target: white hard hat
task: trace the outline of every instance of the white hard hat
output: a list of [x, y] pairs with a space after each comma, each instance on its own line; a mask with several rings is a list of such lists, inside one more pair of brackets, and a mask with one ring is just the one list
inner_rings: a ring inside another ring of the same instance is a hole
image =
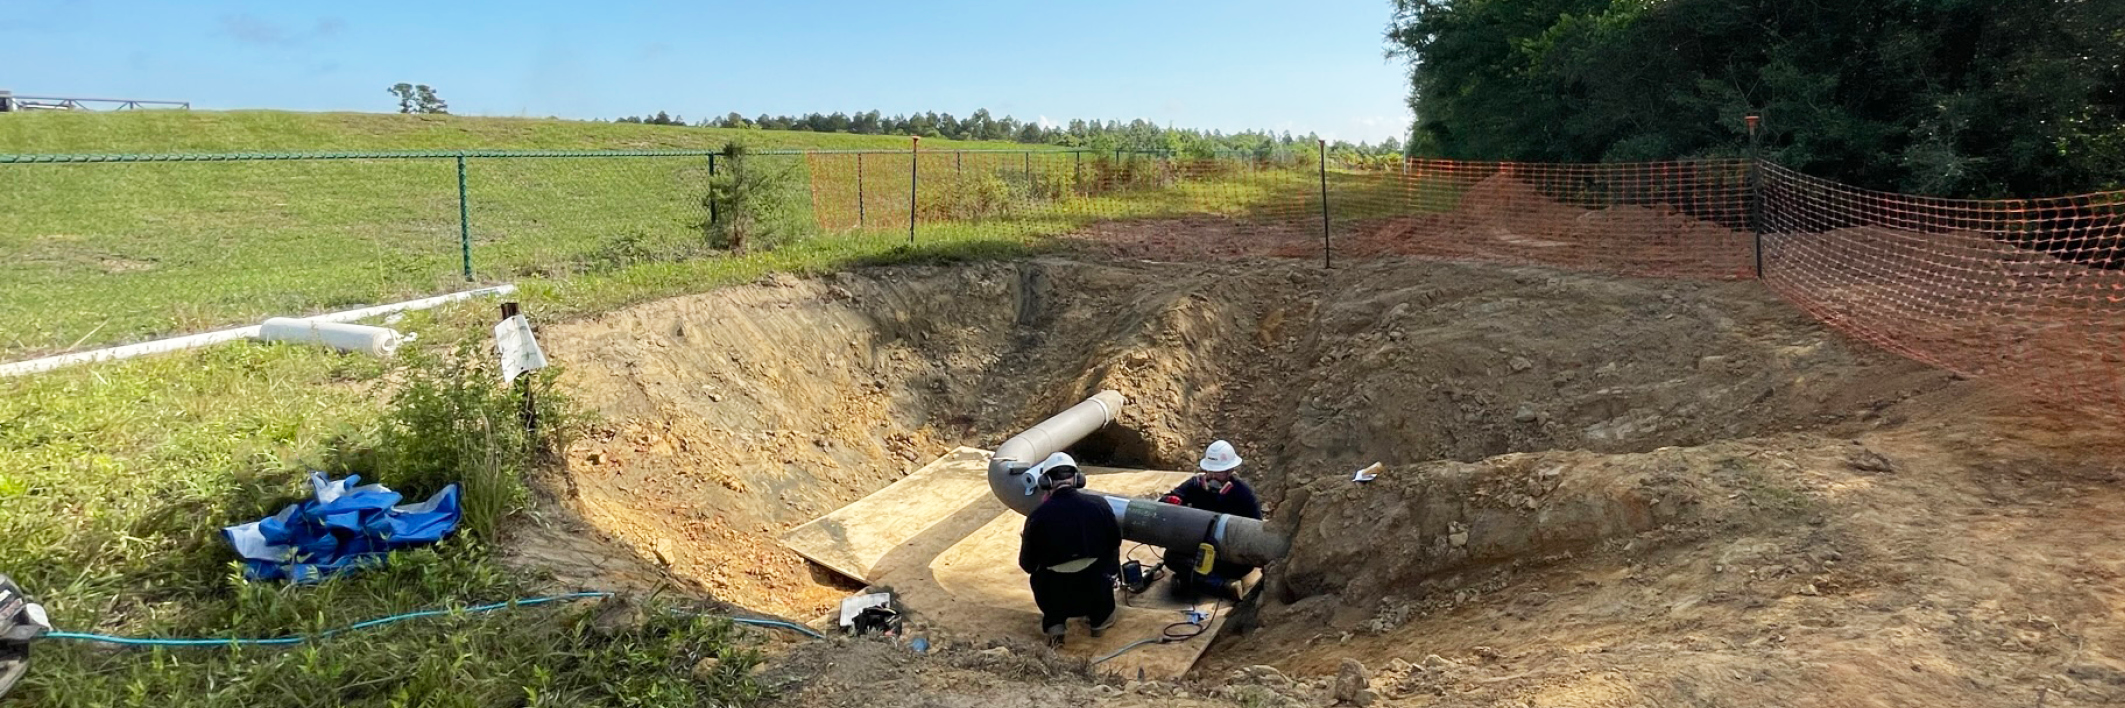
[[1228, 441], [1218, 440], [1209, 445], [1199, 465], [1202, 470], [1210, 472], [1219, 472], [1231, 470], [1241, 465], [1243, 461], [1237, 454], [1233, 447]]
[[1045, 476], [1052, 470], [1065, 467], [1075, 470], [1079, 467], [1073, 458], [1064, 452], [1057, 452], [1052, 454], [1030, 470], [1036, 476]]

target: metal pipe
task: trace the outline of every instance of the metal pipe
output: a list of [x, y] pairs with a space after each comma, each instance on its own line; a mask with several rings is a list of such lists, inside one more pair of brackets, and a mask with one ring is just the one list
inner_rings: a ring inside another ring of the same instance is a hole
[[[1192, 548], [1201, 543], [1210, 542], [1223, 560], [1260, 567], [1287, 554], [1290, 540], [1270, 530], [1259, 520], [1214, 513], [1210, 511], [1084, 490], [1106, 501], [1120, 523], [1126, 540], [1167, 548]], [[1119, 392], [1106, 390], [1040, 423], [999, 445], [989, 461], [988, 476], [992, 493], [1010, 509], [1028, 515], [1043, 500], [1034, 476], [1026, 472], [1041, 460], [1073, 444], [1112, 421], [1126, 400]]]

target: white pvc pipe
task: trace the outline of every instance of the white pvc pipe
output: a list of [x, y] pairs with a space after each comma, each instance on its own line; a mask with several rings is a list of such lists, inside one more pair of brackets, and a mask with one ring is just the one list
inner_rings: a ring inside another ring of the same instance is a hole
[[359, 352], [382, 358], [391, 357], [403, 341], [398, 331], [382, 327], [294, 318], [271, 318], [261, 325], [257, 338], [263, 341], [316, 344], [347, 352]]
[[[262, 327], [255, 325], [97, 350], [62, 355], [0, 365], [0, 377], [15, 376], [42, 372], [77, 364], [126, 359], [151, 354], [185, 350], [240, 339], [257, 338]], [[514, 285], [496, 286], [396, 303], [321, 315], [304, 319], [322, 322], [344, 322], [397, 312], [427, 309], [476, 297], [515, 293]]]

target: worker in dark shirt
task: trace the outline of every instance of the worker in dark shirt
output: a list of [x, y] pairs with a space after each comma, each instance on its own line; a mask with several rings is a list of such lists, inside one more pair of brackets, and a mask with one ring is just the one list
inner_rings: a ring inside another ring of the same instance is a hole
[[1092, 636], [1098, 637], [1115, 622], [1114, 576], [1118, 572], [1122, 536], [1119, 522], [1105, 500], [1080, 492], [1086, 479], [1070, 456], [1057, 452], [1028, 473], [1037, 474], [1041, 486], [1049, 490], [1047, 497], [1025, 520], [1018, 566], [1030, 575], [1030, 585], [1041, 616], [1041, 628], [1051, 647], [1062, 644], [1069, 618], [1084, 618], [1090, 623]]
[[[1161, 502], [1253, 519], [1263, 518], [1259, 502], [1250, 486], [1235, 475], [1243, 461], [1229, 442], [1218, 440], [1209, 445], [1199, 465], [1202, 472], [1170, 491]], [[1215, 559], [1208, 573], [1195, 573], [1200, 549], [1192, 547], [1167, 548], [1164, 563], [1175, 575], [1175, 590], [1203, 593], [1238, 599], [1238, 581], [1253, 571], [1251, 566]]]

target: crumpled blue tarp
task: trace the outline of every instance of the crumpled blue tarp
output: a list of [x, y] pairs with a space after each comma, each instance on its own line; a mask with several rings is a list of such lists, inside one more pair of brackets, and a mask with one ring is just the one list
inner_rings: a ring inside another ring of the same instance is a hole
[[316, 498], [288, 506], [276, 515], [260, 521], [223, 528], [223, 535], [245, 560], [246, 576], [254, 580], [286, 579], [299, 583], [314, 583], [336, 573], [380, 563], [389, 551], [436, 542], [454, 530], [461, 518], [458, 484], [451, 484], [422, 503], [399, 506], [402, 495], [378, 484], [358, 486], [358, 474], [334, 481], [317, 471], [310, 478]]

